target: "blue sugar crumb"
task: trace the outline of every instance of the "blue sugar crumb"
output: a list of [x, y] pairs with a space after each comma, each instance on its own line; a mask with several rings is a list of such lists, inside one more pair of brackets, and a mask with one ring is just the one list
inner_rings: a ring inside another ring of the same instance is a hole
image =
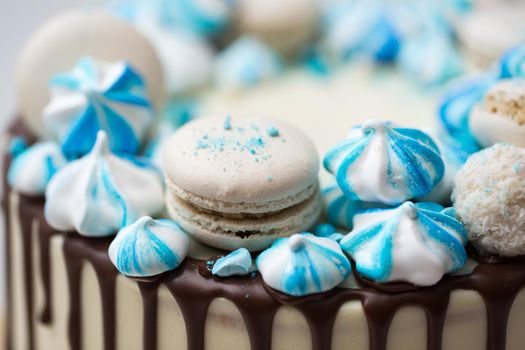
[[515, 173], [520, 173], [522, 171], [523, 165], [522, 163], [517, 163], [513, 165], [512, 169], [514, 172]]
[[227, 116], [224, 121], [223, 126], [224, 130], [230, 130], [232, 129], [231, 120], [231, 116]]
[[16, 137], [11, 140], [9, 147], [9, 151], [11, 155], [11, 156], [15, 157], [20, 154], [26, 150], [28, 146], [26, 140], [22, 137]]
[[260, 148], [265, 146], [264, 140], [260, 137], [253, 137], [249, 139], [246, 144], [249, 147], [256, 148]]
[[271, 176], [267, 176], [266, 179], [268, 182], [272, 182], [273, 181], [273, 177]]
[[256, 150], [254, 149], [250, 149], [249, 152], [254, 155], [257, 154]]
[[199, 139], [198, 141], [197, 139], [196, 148], [198, 149], [202, 149], [209, 148], [209, 146], [203, 139]]
[[216, 262], [212, 260], [208, 260], [206, 263], [206, 267], [208, 271], [209, 269], [210, 273], [213, 269], [213, 267], [215, 263]]
[[259, 129], [255, 124], [251, 123], [250, 126], [251, 129], [255, 131], [259, 131]]
[[272, 126], [269, 126], [266, 131], [267, 131], [268, 136], [272, 137], [276, 137], [279, 136], [279, 130], [276, 128]]

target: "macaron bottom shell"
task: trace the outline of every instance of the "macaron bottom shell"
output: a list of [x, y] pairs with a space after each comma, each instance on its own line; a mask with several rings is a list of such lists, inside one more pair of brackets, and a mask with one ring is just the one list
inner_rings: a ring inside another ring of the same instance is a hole
[[180, 224], [185, 231], [204, 244], [217, 248], [227, 250], [234, 250], [243, 247], [252, 252], [263, 250], [269, 246], [278, 238], [290, 236], [295, 233], [309, 230], [318, 220], [322, 211], [321, 193], [317, 190], [313, 195], [306, 200], [296, 205], [280, 211], [258, 216], [248, 215], [244, 217], [237, 215], [232, 216], [201, 209], [168, 192], [166, 196], [166, 202], [169, 215]]

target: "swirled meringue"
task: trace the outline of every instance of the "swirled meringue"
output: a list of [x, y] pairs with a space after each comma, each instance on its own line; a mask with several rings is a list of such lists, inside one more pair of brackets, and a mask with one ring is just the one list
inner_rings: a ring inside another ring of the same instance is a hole
[[387, 204], [398, 204], [408, 199], [428, 194], [442, 178], [444, 173], [444, 164], [437, 147], [428, 135], [419, 130], [394, 127], [391, 123], [380, 121], [371, 121], [361, 126], [352, 128], [347, 138], [329, 151], [324, 158], [324, 167], [331, 173], [336, 176], [337, 183], [345, 195], [351, 199], [372, 202], [379, 202]]
[[525, 78], [525, 44], [514, 48], [506, 52], [502, 57], [500, 61], [500, 76], [502, 79], [513, 78]]
[[217, 59], [215, 66], [215, 79], [216, 83], [223, 87], [232, 88], [240, 88], [251, 87], [275, 76], [282, 70], [282, 62], [278, 55], [270, 48], [254, 37], [249, 36], [245, 36], [232, 43]]
[[335, 226], [348, 229], [352, 229], [352, 221], [355, 214], [360, 211], [366, 209], [386, 207], [384, 204], [359, 201], [360, 200], [354, 200], [344, 195], [339, 186], [335, 184], [324, 188], [321, 191], [322, 195], [324, 212], [328, 222]]
[[354, 1], [356, 2], [335, 3], [334, 5], [328, 6], [325, 17], [325, 36], [324, 45], [331, 56], [345, 60], [358, 53], [363, 53], [372, 57], [378, 61], [390, 61], [396, 58], [400, 47], [400, 36], [381, 4], [377, 1]]
[[423, 84], [428, 85], [435, 85], [443, 83], [462, 72], [463, 64], [461, 58], [448, 34], [437, 31], [430, 31], [418, 35], [405, 41], [400, 52], [399, 62], [401, 67], [407, 74]]
[[190, 242], [189, 236], [184, 232], [176, 222], [167, 219], [159, 220], [154, 220], [150, 217], [145, 216], [139, 219], [134, 223], [121, 229], [110, 245], [108, 251], [111, 261], [120, 272], [125, 275], [135, 277], [145, 277], [157, 275], [176, 268], [182, 263], [188, 253]]
[[274, 289], [293, 296], [303, 296], [326, 291], [334, 288], [349, 276], [351, 270], [351, 266], [348, 260], [337, 243], [331, 239], [318, 237], [308, 233], [300, 233], [287, 238], [281, 238], [274, 242], [272, 246], [260, 254], [256, 261], [257, 267], [267, 285]]
[[64, 166], [67, 162], [58, 145], [52, 142], [41, 142], [33, 145], [29, 148], [19, 151], [12, 162], [8, 172], [7, 179], [10, 186], [15, 190], [23, 194], [35, 196], [44, 194], [47, 186], [50, 180], [57, 170]]
[[355, 260], [357, 272], [372, 280], [379, 282], [404, 281], [419, 286], [425, 286], [434, 285], [447, 273], [453, 272], [462, 267], [467, 258], [464, 246], [467, 242], [467, 233], [462, 224], [447, 212], [437, 211], [444, 208], [432, 203], [417, 203], [406, 202], [402, 205], [393, 209], [384, 209], [370, 210], [354, 216], [354, 229], [340, 241], [341, 248]]
[[177, 25], [182, 26], [202, 35], [211, 36], [215, 36], [229, 27], [232, 21], [235, 10], [236, 0], [163, 0], [161, 3], [164, 20], [168, 21], [173, 25]]
[[345, 236], [342, 234], [337, 232], [337, 230], [333, 225], [326, 223], [320, 223], [313, 229], [313, 233], [318, 237], [328, 238], [337, 242], [338, 242]]
[[111, 149], [116, 152], [136, 153], [140, 146], [142, 138], [153, 119], [153, 109], [148, 98], [145, 83], [141, 76], [128, 64], [122, 61], [114, 63], [99, 62], [89, 58], [82, 58], [70, 73], [55, 76], [50, 83], [51, 100], [43, 111], [44, 122], [61, 143], [64, 154], [69, 158], [77, 158], [86, 154], [90, 151], [94, 144], [99, 130], [107, 131]]
[[445, 165], [445, 172], [443, 178], [434, 188], [430, 194], [419, 200], [437, 202], [448, 205], [451, 201], [451, 194], [453, 189], [455, 176], [459, 170], [471, 155], [479, 151], [480, 147], [477, 142], [468, 131], [463, 131], [449, 132], [441, 128], [439, 128], [430, 133], [441, 151]]
[[75, 230], [82, 235], [96, 237], [112, 235], [121, 228], [132, 223], [140, 217], [157, 213], [163, 209], [163, 183], [160, 174], [147, 164], [131, 158], [121, 158], [111, 153], [108, 146], [109, 141], [105, 132], [99, 131], [95, 146], [89, 154], [64, 166], [51, 180], [46, 191], [45, 216], [48, 223], [55, 229], [65, 231]]
[[451, 132], [463, 132], [468, 131], [468, 118], [470, 111], [475, 104], [480, 101], [491, 86], [497, 81], [498, 77], [493, 71], [479, 75], [460, 79], [452, 84], [447, 90], [439, 103], [438, 112], [440, 122], [445, 129]]
[[214, 275], [222, 277], [235, 276], [243, 276], [248, 274], [252, 266], [252, 260], [251, 256], [249, 252], [246, 248], [240, 248], [225, 256], [218, 259], [213, 266], [212, 273]]

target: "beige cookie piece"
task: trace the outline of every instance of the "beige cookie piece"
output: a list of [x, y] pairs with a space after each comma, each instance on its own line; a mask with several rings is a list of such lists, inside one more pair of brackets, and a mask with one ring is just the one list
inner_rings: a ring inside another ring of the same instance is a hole
[[508, 143], [521, 147], [525, 147], [525, 81], [518, 79], [510, 79], [508, 80], [503, 80], [495, 84], [487, 93], [484, 100], [474, 107], [469, 116], [469, 123], [471, 131], [481, 145], [487, 147], [499, 142]]

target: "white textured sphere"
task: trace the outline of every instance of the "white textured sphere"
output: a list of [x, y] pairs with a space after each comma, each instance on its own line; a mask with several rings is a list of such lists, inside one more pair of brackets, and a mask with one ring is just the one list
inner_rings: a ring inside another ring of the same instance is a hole
[[49, 100], [48, 83], [55, 74], [71, 70], [80, 57], [87, 56], [109, 62], [123, 60], [129, 62], [143, 77], [147, 84], [150, 98], [157, 106], [161, 104], [164, 98], [164, 86], [162, 69], [154, 50], [148, 41], [135, 29], [127, 23], [101, 11], [84, 11], [76, 10], [63, 13], [53, 18], [42, 26], [30, 39], [26, 44], [19, 59], [16, 74], [16, 97], [19, 111], [30, 128], [36, 133], [43, 136], [46, 132], [41, 116], [42, 110]]
[[460, 219], [466, 225], [470, 242], [483, 254], [492, 254], [509, 257], [525, 254], [525, 149], [505, 144], [497, 144], [473, 155], [458, 173], [455, 180], [455, 188], [453, 194], [454, 206]]
[[297, 53], [306, 44], [312, 40], [315, 35], [318, 28], [319, 10], [313, 0], [239, 0], [238, 23], [238, 29], [241, 34], [251, 34], [258, 37], [277, 50], [284, 54], [288, 55]]

